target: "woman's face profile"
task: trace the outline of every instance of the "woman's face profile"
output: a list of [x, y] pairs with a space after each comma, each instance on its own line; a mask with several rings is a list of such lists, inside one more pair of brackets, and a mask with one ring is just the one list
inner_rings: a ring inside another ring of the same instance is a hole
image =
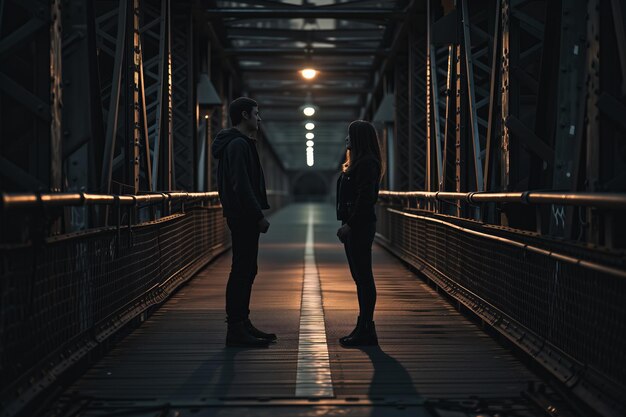
[[349, 135], [347, 135], [345, 139], [346, 145], [346, 149], [351, 150], [352, 148], [352, 143]]

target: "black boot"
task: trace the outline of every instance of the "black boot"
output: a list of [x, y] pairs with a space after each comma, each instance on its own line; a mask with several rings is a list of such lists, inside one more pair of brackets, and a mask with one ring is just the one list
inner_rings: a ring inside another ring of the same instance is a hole
[[350, 338], [354, 335], [358, 328], [360, 324], [361, 320], [361, 316], [358, 316], [357, 319], [357, 323], [355, 327], [351, 332], [349, 335], [339, 338], [340, 344], [343, 344], [346, 339]]
[[267, 347], [270, 342], [270, 340], [258, 338], [249, 333], [246, 328], [245, 321], [241, 321], [234, 323], [228, 323], [228, 328], [226, 340], [226, 346], [231, 347]]
[[254, 337], [267, 340], [271, 342], [276, 342], [277, 338], [276, 334], [272, 333], [266, 333], [254, 327], [254, 326], [249, 319], [246, 319], [244, 323], [245, 323], [246, 330]]
[[378, 341], [374, 321], [369, 321], [361, 320], [360, 324], [352, 336], [340, 339], [341, 345], [345, 347], [362, 346], [374, 346], [378, 345]]

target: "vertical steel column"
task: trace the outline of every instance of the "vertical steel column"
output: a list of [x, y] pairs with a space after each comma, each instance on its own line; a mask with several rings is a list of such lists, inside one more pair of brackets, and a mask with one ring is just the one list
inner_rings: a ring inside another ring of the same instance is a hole
[[165, 45], [167, 25], [166, 8], [167, 0], [161, 0], [159, 40], [159, 51], [157, 56], [158, 64], [158, 77], [156, 113], [154, 124], [155, 129], [152, 159], [153, 175], [153, 181], [152, 190], [164, 191], [160, 186], [162, 183], [161, 179], [162, 175], [160, 172], [163, 168], [161, 162], [163, 127], [163, 97], [165, 61], [163, 57], [165, 53]]
[[139, 27], [139, 18], [140, 4], [139, 0], [133, 0], [129, 5], [128, 34], [133, 36], [128, 37], [127, 53], [128, 61], [125, 67], [127, 76], [125, 79], [129, 93], [125, 102], [128, 107], [126, 110], [128, 115], [127, 120], [126, 140], [127, 144], [126, 148], [127, 152], [126, 162], [127, 166], [127, 174], [126, 183], [132, 186], [133, 193], [138, 194], [140, 187], [139, 181], [140, 177], [140, 155], [141, 127], [142, 117], [140, 103], [141, 79], [141, 51]]
[[502, 46], [501, 81], [502, 85], [501, 98], [501, 139], [500, 160], [501, 177], [500, 182], [502, 191], [506, 191], [510, 189], [510, 144], [511, 134], [506, 122], [510, 112], [509, 103], [510, 84], [510, 0], [501, 0], [502, 24]]
[[443, 186], [443, 177], [441, 139], [441, 133], [439, 107], [439, 88], [437, 76], [436, 53], [435, 46], [431, 44], [429, 48], [431, 56], [430, 63], [431, 78], [430, 76], [432, 97], [430, 101], [433, 106], [432, 113], [434, 132], [436, 170], [437, 186], [437, 190], [441, 190]]
[[[413, 159], [416, 152], [416, 133], [414, 128], [415, 120], [417, 113], [416, 102], [419, 98], [415, 95], [414, 75], [416, 71], [416, 57], [414, 53], [416, 38], [415, 40], [416, 33], [413, 24], [410, 24], [407, 34], [408, 39], [407, 44], [408, 63], [407, 68], [408, 114], [407, 113], [408, 127], [407, 147], [408, 151], [407, 167], [408, 173], [408, 189], [413, 191], [416, 187], [413, 165]], [[429, 171], [427, 171], [427, 176], [429, 175]]]
[[213, 190], [211, 178], [211, 174], [213, 170], [213, 164], [211, 151], [212, 142], [212, 138], [213, 132], [212, 132], [210, 120], [211, 120], [211, 114], [210, 112], [204, 120], [205, 130], [205, 137], [202, 138], [205, 147], [206, 145], [205, 160], [206, 167], [203, 173], [201, 174], [205, 176], [206, 191], [211, 191]]
[[51, 5], [50, 48], [50, 106], [51, 114], [50, 137], [50, 191], [55, 192], [60, 192], [62, 187], [62, 81], [62, 53], [61, 0], [52, 0]]
[[[51, 61], [55, 55], [60, 59], [61, 47], [58, 39], [60, 29], [59, 14], [51, 15], [59, 6], [57, 2], [52, 9], [50, 2], [3, 1], [0, 5], [2, 9], [0, 24], [4, 30], [0, 34], [0, 92], [2, 96], [0, 114], [0, 143], [6, 144], [10, 140], [12, 146], [0, 146], [0, 181], [4, 191], [45, 191], [56, 188], [55, 183], [61, 183], [51, 177], [52, 172], [56, 177], [61, 172], [57, 157], [60, 147], [58, 108], [60, 104], [60, 87], [55, 91], [60, 81], [60, 66], [53, 67]], [[56, 52], [50, 52], [53, 44], [57, 45]], [[51, 129], [55, 131], [55, 138], [51, 138]], [[50, 167], [51, 161], [55, 166]], [[51, 83], [51, 74], [54, 78]], [[57, 149], [51, 149], [51, 145]]]
[[165, 132], [166, 130], [167, 150], [166, 161], [167, 167], [166, 190], [172, 190], [176, 189], [175, 180], [174, 153], [173, 134], [173, 89], [172, 85], [173, 81], [172, 64], [171, 35], [171, 0], [166, 0], [167, 9], [166, 12], [167, 32], [166, 39], [166, 57], [165, 55], [167, 76], [166, 80], [165, 99], [167, 114]]
[[[466, 185], [467, 181], [466, 176], [466, 166], [464, 165], [466, 160], [466, 123], [467, 123], [464, 109], [466, 102], [466, 87], [464, 83], [465, 78], [463, 60], [463, 47], [460, 43], [456, 48], [456, 55], [455, 59], [456, 65], [456, 113], [455, 158], [455, 192], [467, 192]], [[463, 213], [460, 203], [457, 203], [455, 215], [460, 217]]]
[[148, 192], [149, 191], [154, 191], [153, 187], [151, 159], [150, 158], [150, 147], [148, 123], [146, 96], [146, 87], [144, 71], [144, 66], [143, 49], [141, 45], [141, 38], [139, 41], [139, 83], [141, 106], [142, 113], [141, 116], [141, 133], [143, 137], [144, 159], [145, 179]]
[[[426, 69], [426, 142], [425, 175], [425, 185], [424, 189], [431, 192], [432, 176], [432, 163], [433, 121], [433, 108], [437, 106], [437, 102], [433, 103], [433, 92], [437, 85], [433, 86], [433, 68], [436, 72], [436, 67], [431, 62], [436, 59], [431, 48], [432, 40], [432, 13], [431, 0], [427, 0], [427, 14]], [[436, 119], [434, 124], [437, 124]]]
[[495, 5], [495, 14], [494, 33], [492, 47], [492, 60], [490, 82], [489, 107], [488, 116], [486, 142], [485, 151], [486, 151], [484, 167], [484, 181], [483, 190], [488, 191], [494, 188], [492, 181], [493, 174], [491, 165], [493, 165], [492, 153], [494, 149], [496, 121], [496, 111], [499, 99], [498, 93], [501, 87], [500, 82], [500, 68], [501, 62], [500, 58], [502, 51], [500, 47], [501, 37], [501, 26], [500, 24], [502, 11], [501, 8], [501, 0], [496, 0]]
[[161, 0], [159, 46], [158, 61], [159, 59], [158, 73], [157, 111], [155, 121], [155, 136], [153, 149], [153, 189], [163, 191], [172, 190], [172, 133], [171, 124], [172, 120], [171, 107], [171, 60], [170, 37], [170, 0]]
[[466, 69], [470, 122], [474, 161], [475, 182], [477, 191], [483, 191], [484, 186], [480, 139], [478, 128], [478, 121], [476, 107], [473, 63], [470, 30], [470, 18], [468, 10], [467, 0], [461, 0], [462, 8], [462, 19], [465, 59], [466, 63]]
[[[440, 191], [443, 187], [443, 177], [440, 122], [439, 109], [439, 86], [437, 78], [437, 54], [432, 37], [433, 15], [430, 2], [429, 0], [427, 6], [427, 65], [426, 72], [427, 92], [426, 96], [427, 114], [427, 191], [433, 190], [433, 178], [437, 178], [437, 184], [436, 189]], [[434, 156], [436, 173], [434, 172], [432, 162]], [[433, 141], [435, 153], [433, 154]]]
[[[599, 0], [587, 0], [587, 7], [587, 93], [586, 166], [586, 191], [591, 192], [597, 191], [600, 183], [600, 116], [598, 104], [600, 88], [600, 22], [600, 9], [601, 5]], [[589, 243], [600, 244], [600, 220], [593, 208], [588, 208], [587, 213], [588, 232], [587, 239]]]
[[197, 78], [196, 53], [196, 44], [197, 34], [194, 30], [195, 26], [192, 10], [189, 9], [186, 16], [187, 24], [187, 53], [188, 59], [186, 65], [187, 106], [188, 112], [185, 117], [186, 129], [183, 130], [187, 132], [189, 143], [189, 151], [190, 155], [187, 159], [190, 163], [189, 183], [187, 184], [189, 191], [199, 191], [198, 185], [195, 179], [195, 174], [199, 169], [197, 160], [194, 156], [195, 145], [196, 141], [196, 131], [195, 126], [197, 125], [199, 116], [195, 110], [198, 101], [196, 88]]
[[194, 190], [196, 166], [194, 157], [196, 121], [196, 113], [194, 109], [196, 89], [194, 42], [194, 28], [192, 8], [189, 1], [175, 1], [170, 3], [170, 39], [172, 86], [172, 168], [173, 176], [172, 181], [177, 190]]
[[[618, 55], [623, 73], [626, 73], [626, 22], [624, 21], [626, 17], [626, 8], [622, 0], [611, 0], [611, 9], [614, 21], [615, 32], [617, 44]], [[626, 96], [626, 74], [623, 75], [621, 88], [622, 96]]]
[[[587, 11], [585, 7], [587, 0], [568, 0], [562, 2], [561, 17], [559, 71], [555, 127], [555, 147], [553, 167], [552, 189], [574, 191], [577, 187], [584, 115], [583, 111], [585, 106], [583, 85], [585, 60], [586, 24]], [[572, 226], [573, 209], [555, 205], [552, 209], [552, 215], [550, 219], [550, 234], [570, 238]]]
[[449, 138], [451, 135], [449, 131], [450, 124], [454, 125], [451, 120], [451, 109], [452, 103], [451, 96], [453, 89], [452, 81], [453, 73], [453, 65], [455, 57], [455, 45], [449, 45], [448, 48], [447, 71], [446, 82], [446, 107], [445, 122], [443, 140], [444, 142], [443, 147], [442, 164], [439, 191], [446, 191], [447, 177], [448, 153], [450, 152], [449, 147]]
[[[84, 192], [98, 189], [100, 182], [104, 130], [102, 116], [102, 105], [96, 60], [95, 33], [95, 20], [92, 1], [84, 2], [73, 1], [66, 4], [63, 10], [63, 122], [63, 142], [64, 192]], [[93, 212], [94, 208], [80, 207], [66, 208], [66, 232], [81, 230], [89, 226], [88, 213]], [[75, 117], [79, 113], [83, 117]]]
[[409, 190], [410, 179], [409, 178], [409, 166], [412, 162], [410, 156], [408, 145], [408, 141], [410, 126], [408, 123], [409, 100], [407, 75], [411, 75], [407, 69], [408, 65], [407, 59], [408, 55], [403, 55], [400, 50], [394, 69], [394, 84], [395, 92], [394, 97], [395, 101], [394, 112], [395, 127], [394, 135], [396, 142], [396, 159], [397, 163], [395, 167], [397, 189], [406, 191]]
[[107, 121], [105, 137], [105, 144], [103, 156], [101, 183], [102, 193], [111, 194], [111, 184], [113, 168], [113, 163], [117, 132], [119, 112], [119, 103], [122, 73], [122, 69], [126, 38], [126, 21], [128, 5], [127, 0], [120, 0], [119, 4], [116, 43], [112, 85]]

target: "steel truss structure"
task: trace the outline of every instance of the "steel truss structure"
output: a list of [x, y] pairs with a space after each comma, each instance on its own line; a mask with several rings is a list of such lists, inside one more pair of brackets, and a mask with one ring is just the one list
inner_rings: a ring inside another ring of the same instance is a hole
[[[624, 88], [626, 69], [623, 7], [619, 1], [473, 0], [446, 1], [428, 0], [426, 16], [415, 14], [414, 26], [426, 28], [425, 33], [412, 29], [385, 76], [393, 79], [396, 107], [394, 185], [389, 189], [421, 191], [463, 192], [552, 190], [557, 191], [625, 191], [626, 187], [624, 142], [626, 113]], [[457, 203], [437, 205], [440, 212], [612, 247], [623, 247], [626, 243], [616, 232], [625, 229], [626, 223], [611, 212], [554, 205], [537, 211], [523, 205], [486, 206], [481, 209]], [[371, 118], [383, 94], [379, 87], [363, 114]]]
[[[220, 65], [212, 65], [211, 43], [216, 41], [213, 27], [193, 11], [199, 6], [195, 1], [147, 0], [32, 1], [26, 2], [11, 0], [2, 3], [0, 14], [0, 90], [0, 187], [3, 191], [72, 192], [91, 192], [107, 194], [132, 194], [166, 191], [208, 191], [214, 189], [214, 169], [209, 152], [211, 137], [227, 124], [225, 107], [233, 98], [242, 94], [237, 74]], [[72, 208], [63, 213], [55, 213], [53, 232], [78, 230], [108, 222], [106, 213], [94, 209]], [[288, 189], [282, 165], [269, 145], [261, 137], [261, 151], [270, 180], [268, 186], [276, 191]], [[198, 103], [199, 74], [206, 74], [216, 87], [222, 106]]]

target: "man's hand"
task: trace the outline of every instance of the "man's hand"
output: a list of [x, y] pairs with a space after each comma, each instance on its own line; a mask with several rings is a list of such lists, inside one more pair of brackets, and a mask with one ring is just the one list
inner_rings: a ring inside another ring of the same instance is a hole
[[344, 244], [347, 238], [347, 237], [351, 230], [350, 226], [348, 224], [344, 224], [338, 229], [337, 234], [337, 235], [339, 239]]
[[264, 217], [258, 221], [258, 226], [259, 230], [261, 233], [265, 233], [268, 231], [270, 224], [266, 218]]

